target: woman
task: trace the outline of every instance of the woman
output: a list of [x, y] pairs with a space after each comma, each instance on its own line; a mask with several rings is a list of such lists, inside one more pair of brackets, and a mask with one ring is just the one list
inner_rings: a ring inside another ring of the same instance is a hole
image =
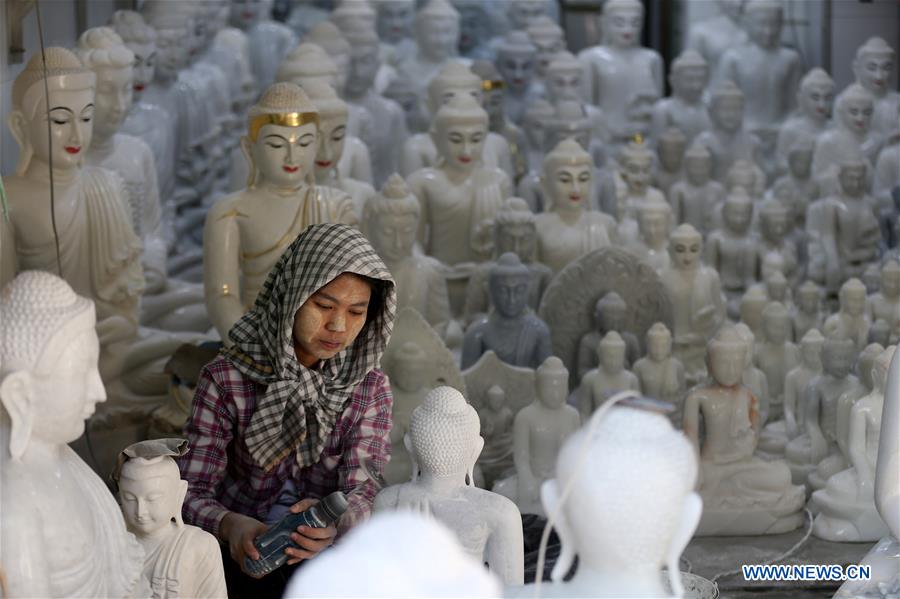
[[[183, 510], [185, 522], [205, 528], [227, 546], [232, 559], [224, 558], [229, 595], [280, 596], [290, 569], [285, 567], [256, 582], [240, 571], [245, 556], [259, 559], [252, 541], [288, 511], [302, 511], [332, 491], [341, 490], [348, 494], [351, 506], [338, 525], [342, 530], [369, 512], [377, 490], [365, 470], [381, 474], [389, 457], [392, 398], [386, 376], [377, 368], [393, 328], [396, 300], [393, 278], [373, 248], [357, 230], [344, 224], [311, 225], [291, 244], [271, 271], [253, 308], [228, 332], [234, 346], [224, 350], [202, 370], [185, 432], [191, 449], [180, 461], [182, 477], [190, 483]], [[299, 529], [293, 538], [300, 548], [286, 550], [291, 565], [312, 557], [331, 543], [337, 531], [334, 526], [324, 529]]]

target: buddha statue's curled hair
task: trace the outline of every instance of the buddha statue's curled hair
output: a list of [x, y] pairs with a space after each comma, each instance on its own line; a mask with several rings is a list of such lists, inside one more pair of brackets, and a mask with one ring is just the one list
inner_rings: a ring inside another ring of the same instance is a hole
[[410, 422], [409, 432], [416, 461], [421, 471], [440, 476], [451, 475], [471, 467], [470, 461], [474, 463], [473, 446], [479, 440], [480, 422], [477, 412], [466, 401], [460, 392], [450, 387], [438, 387], [427, 394], [421, 405], [414, 410]]

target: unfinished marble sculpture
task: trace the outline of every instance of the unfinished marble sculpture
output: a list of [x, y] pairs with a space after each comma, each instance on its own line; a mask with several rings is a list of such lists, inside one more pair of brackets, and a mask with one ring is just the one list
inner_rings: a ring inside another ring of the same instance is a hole
[[[725, 326], [709, 343], [708, 358], [711, 381], [692, 390], [685, 399], [683, 428], [700, 458], [701, 479], [699, 491], [704, 507], [697, 534], [703, 536], [750, 534], [778, 534], [792, 530], [802, 525], [805, 496], [803, 487], [791, 484], [791, 474], [784, 462], [779, 460], [768, 462], [754, 456], [760, 425], [757, 400], [741, 382], [747, 348], [733, 328]], [[700, 437], [701, 415], [705, 430], [704, 438]]]
[[630, 365], [637, 361], [641, 354], [641, 347], [637, 337], [627, 328], [629, 313], [628, 306], [619, 294], [613, 290], [601, 296], [596, 302], [592, 316], [592, 328], [583, 335], [578, 342], [577, 363], [577, 378], [579, 383], [589, 371], [597, 367], [600, 362], [598, 351], [599, 344], [608, 333], [615, 331], [623, 339], [626, 349], [625, 364]]
[[900, 93], [891, 84], [896, 54], [894, 49], [881, 37], [871, 37], [857, 50], [853, 65], [856, 82], [872, 95], [874, 102], [871, 130], [874, 144], [878, 149], [883, 145], [888, 136], [897, 125], [897, 116], [900, 111]]
[[709, 66], [714, 82], [718, 82], [718, 63], [729, 48], [740, 46], [747, 42], [747, 34], [741, 23], [746, 0], [715, 0], [720, 13], [703, 21], [691, 23], [688, 29], [687, 47], [694, 49], [705, 59]]
[[745, 159], [755, 163], [760, 151], [760, 139], [744, 127], [745, 96], [743, 91], [730, 81], [725, 81], [710, 92], [708, 108], [712, 128], [697, 135], [697, 141], [707, 146], [713, 157], [714, 179], [724, 183], [726, 175], [736, 160]]
[[866, 289], [860, 280], [855, 278], [847, 281], [842, 285], [839, 293], [840, 309], [825, 320], [823, 327], [823, 333], [827, 336], [832, 336], [842, 339], [849, 339], [854, 345], [857, 351], [861, 351], [868, 343], [868, 334], [872, 323], [866, 312]]
[[638, 377], [642, 394], [647, 397], [671, 403], [675, 408], [672, 418], [679, 427], [682, 420], [682, 406], [686, 387], [684, 366], [678, 359], [672, 356], [672, 335], [668, 328], [661, 322], [657, 322], [648, 331], [646, 337], [647, 355], [635, 362], [632, 368], [633, 373]]
[[780, 172], [784, 172], [788, 166], [788, 153], [797, 141], [803, 137], [815, 139], [829, 127], [833, 101], [835, 84], [827, 72], [817, 67], [810, 70], [801, 80], [797, 96], [798, 114], [787, 119], [779, 129], [776, 146], [776, 155]]
[[221, 551], [217, 540], [212, 534], [198, 527], [184, 524], [181, 511], [188, 484], [181, 477], [176, 459], [187, 451], [187, 442], [181, 439], [155, 439], [134, 444], [122, 450], [112, 478], [117, 488], [118, 499], [128, 528], [137, 538], [144, 550], [143, 575], [155, 598], [165, 599], [181, 597], [214, 598], [224, 597], [227, 593]]
[[641, 392], [639, 378], [626, 369], [626, 344], [620, 335], [613, 330], [605, 335], [598, 345], [597, 352], [599, 359], [599, 363], [597, 367], [588, 371], [582, 379], [578, 391], [578, 403], [582, 421], [588, 421], [591, 415], [612, 396], [618, 392], [630, 390]]
[[204, 284], [210, 318], [227, 344], [229, 328], [252, 306], [270, 269], [286, 246], [308, 225], [325, 222], [356, 223], [352, 200], [343, 192], [314, 184], [313, 164], [319, 147], [318, 112], [303, 90], [292, 83], [276, 83], [269, 87], [255, 106], [248, 112], [248, 132], [240, 144], [251, 167], [246, 189], [219, 199], [208, 213], [204, 235]]
[[472, 472], [484, 442], [480, 436], [478, 414], [457, 390], [447, 387], [439, 387], [429, 393], [421, 405], [414, 410], [405, 442], [414, 462], [416, 475], [412, 481], [383, 489], [375, 498], [375, 511], [410, 510], [435, 518], [454, 530], [467, 553], [485, 564], [507, 584], [521, 584], [524, 576], [522, 529], [519, 511], [511, 501], [495, 493], [473, 487]]
[[569, 392], [569, 374], [559, 357], [551, 356], [537, 369], [537, 397], [534, 402], [520, 411], [515, 418], [513, 428], [513, 443], [515, 475], [497, 482], [494, 491], [514, 499], [521, 512], [527, 514], [544, 514], [540, 501], [540, 487], [544, 481], [552, 478], [559, 452], [567, 438], [580, 427], [580, 418], [577, 410], [566, 403]]
[[783, 412], [786, 375], [798, 365], [800, 358], [798, 347], [790, 341], [791, 334], [789, 313], [781, 302], [771, 302], [763, 311], [763, 339], [755, 347], [754, 363], [766, 376], [769, 400], [768, 420], [780, 418]]
[[668, 196], [673, 213], [673, 224], [690, 224], [699, 232], [705, 234], [713, 229], [713, 215], [717, 206], [725, 197], [724, 185], [712, 179], [713, 169], [713, 158], [711, 152], [705, 145], [694, 143], [685, 151], [684, 162], [684, 179], [673, 184]]
[[511, 31], [498, 45], [495, 63], [507, 86], [507, 90], [504, 96], [504, 112], [513, 122], [518, 124], [523, 122], [526, 107], [537, 98], [536, 91], [533, 83], [537, 53], [537, 49], [531, 42], [526, 31]]
[[[89, 596], [146, 597], [150, 589], [140, 580], [144, 551], [128, 531], [111, 494], [101, 480], [67, 444], [84, 434], [86, 420], [107, 397], [98, 370], [99, 343], [95, 329], [94, 305], [87, 299], [77, 296], [65, 281], [49, 273], [30, 271], [20, 274], [0, 293], [0, 362], [3, 368], [0, 395], [3, 415], [0, 431], [4, 466], [0, 475], [3, 509], [0, 525], [3, 552], [4, 596], [61, 597]], [[48, 47], [48, 60], [54, 56]]]

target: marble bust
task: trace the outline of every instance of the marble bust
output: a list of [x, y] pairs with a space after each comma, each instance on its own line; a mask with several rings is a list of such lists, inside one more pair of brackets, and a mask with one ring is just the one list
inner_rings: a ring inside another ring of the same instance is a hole
[[153, 596], [162, 599], [182, 597], [215, 598], [227, 595], [221, 551], [217, 540], [212, 534], [198, 527], [184, 524], [181, 513], [182, 504], [188, 487], [187, 481], [182, 480], [176, 459], [186, 451], [186, 441], [179, 439], [156, 439], [131, 445], [120, 453], [117, 466], [112, 477], [117, 487], [118, 499], [129, 531], [135, 535], [145, 551], [143, 577], [150, 586]]
[[812, 69], [802, 78], [797, 95], [798, 114], [788, 118], [780, 128], [777, 139], [776, 152], [779, 170], [783, 172], [788, 170], [788, 153], [800, 137], [816, 138], [829, 127], [835, 87], [834, 82], [827, 72], [817, 67]]
[[390, 510], [413, 510], [429, 515], [457, 532], [458, 539], [468, 554], [485, 564], [507, 584], [521, 584], [524, 576], [524, 564], [522, 530], [519, 510], [510, 500], [495, 493], [477, 488], [473, 484], [473, 469], [484, 443], [479, 433], [480, 424], [477, 412], [465, 400], [460, 392], [450, 387], [438, 387], [430, 392], [412, 415], [405, 443], [413, 459], [416, 475], [411, 482], [385, 488], [375, 497], [375, 512]]
[[682, 405], [686, 388], [684, 366], [678, 359], [672, 356], [672, 335], [668, 328], [661, 322], [657, 322], [648, 329], [646, 337], [647, 354], [635, 362], [632, 368], [633, 373], [638, 377], [642, 394], [648, 397], [671, 403], [675, 408], [672, 418], [680, 427]]
[[874, 100], [874, 108], [872, 118], [872, 134], [878, 138], [874, 140], [876, 146], [880, 148], [892, 130], [896, 128], [898, 111], [900, 113], [900, 93], [890, 85], [896, 56], [895, 50], [881, 37], [871, 37], [858, 49], [853, 64], [853, 70], [857, 83], [872, 95]]
[[[683, 429], [700, 457], [701, 480], [699, 490], [704, 507], [697, 535], [776, 534], [792, 530], [802, 525], [805, 494], [803, 487], [791, 484], [791, 474], [783, 460], [765, 461], [753, 455], [761, 425], [756, 397], [741, 383], [747, 347], [733, 327], [723, 327], [709, 343], [708, 358], [711, 381], [690, 391], [685, 401]], [[706, 432], [702, 440], [699, 433], [701, 417]]]
[[488, 350], [493, 350], [501, 360], [511, 365], [537, 368], [551, 353], [550, 333], [545, 323], [529, 309], [528, 302], [530, 294], [531, 272], [515, 253], [509, 252], [499, 257], [490, 272], [488, 282], [493, 309], [485, 321], [474, 322], [466, 332], [463, 342], [461, 367], [465, 369], [471, 366]]
[[672, 89], [672, 96], [657, 101], [653, 108], [652, 127], [652, 137], [657, 140], [668, 128], [674, 127], [681, 131], [689, 142], [710, 126], [708, 113], [702, 99], [703, 94], [709, 81], [710, 73], [709, 65], [700, 53], [692, 49], [687, 49], [672, 62], [668, 79]]
[[592, 414], [615, 394], [622, 391], [631, 390], [640, 392], [640, 383], [638, 377], [626, 369], [626, 344], [620, 335], [615, 331], [609, 331], [599, 343], [596, 351], [599, 358], [599, 363], [597, 367], [587, 372], [582, 379], [577, 394], [582, 421], [588, 421]]
[[708, 106], [711, 124], [711, 129], [703, 132], [697, 137], [697, 141], [707, 146], [713, 156], [714, 178], [722, 183], [735, 161], [742, 159], [755, 162], [760, 151], [760, 139], [744, 127], [745, 96], [743, 91], [730, 81], [726, 81], [711, 91]]
[[128, 530], [106, 485], [68, 445], [85, 433], [85, 421], [107, 397], [98, 370], [99, 343], [95, 329], [95, 308], [90, 301], [75, 294], [66, 281], [46, 272], [28, 271], [20, 274], [0, 292], [0, 310], [4, 316], [0, 324], [0, 440], [4, 466], [0, 472], [0, 497], [4, 507], [0, 521], [0, 547], [4, 555], [4, 596], [61, 597], [89, 596], [148, 597], [150, 589], [140, 580], [144, 551]]

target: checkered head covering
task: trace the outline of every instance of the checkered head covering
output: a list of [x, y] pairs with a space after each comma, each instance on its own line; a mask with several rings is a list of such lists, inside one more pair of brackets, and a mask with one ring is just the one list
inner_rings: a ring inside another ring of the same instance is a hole
[[[395, 284], [391, 274], [367, 239], [355, 228], [338, 224], [319, 224], [306, 228], [288, 248], [270, 272], [253, 308], [228, 331], [234, 346], [223, 351], [241, 374], [268, 387], [257, 402], [245, 439], [249, 451], [259, 465], [269, 471], [293, 451], [300, 468], [318, 461], [327, 439], [353, 390], [372, 369], [379, 367], [384, 350], [391, 335], [396, 308]], [[353, 343], [334, 357], [319, 364], [316, 369], [306, 368], [297, 360], [294, 349], [293, 326], [296, 313], [308, 298], [342, 273], [353, 273], [367, 278], [374, 283], [366, 323]]]

